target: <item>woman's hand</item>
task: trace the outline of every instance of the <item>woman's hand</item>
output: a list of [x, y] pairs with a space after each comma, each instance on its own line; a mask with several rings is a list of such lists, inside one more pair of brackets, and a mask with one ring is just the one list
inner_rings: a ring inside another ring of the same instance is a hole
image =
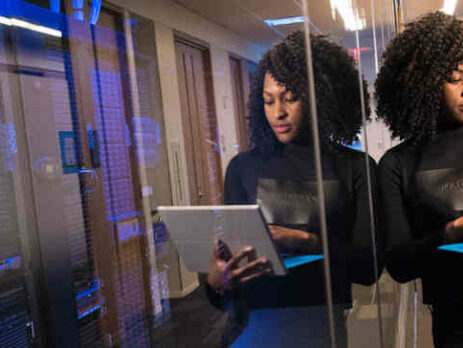
[[444, 238], [444, 243], [446, 244], [455, 243], [463, 241], [463, 217], [461, 217], [447, 223]]
[[[273, 273], [273, 268], [270, 261], [265, 258], [257, 258], [257, 254], [254, 248], [250, 247], [245, 248], [234, 257], [226, 244], [220, 240], [216, 242], [211, 261], [207, 282], [213, 289], [223, 291], [258, 278], [264, 275]], [[244, 266], [240, 267], [240, 262], [247, 258], [247, 262]]]
[[270, 225], [269, 228], [273, 238], [282, 253], [300, 253], [302, 254], [319, 253], [321, 248], [318, 236], [312, 233], [307, 232], [300, 230], [285, 227], [274, 225]]

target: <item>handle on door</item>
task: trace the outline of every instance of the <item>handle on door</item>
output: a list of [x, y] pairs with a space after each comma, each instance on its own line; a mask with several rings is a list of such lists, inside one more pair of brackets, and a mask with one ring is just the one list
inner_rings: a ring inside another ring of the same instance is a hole
[[99, 144], [97, 131], [89, 129], [87, 133], [88, 133], [88, 138], [92, 167], [94, 168], [98, 168], [101, 166], [100, 157]]

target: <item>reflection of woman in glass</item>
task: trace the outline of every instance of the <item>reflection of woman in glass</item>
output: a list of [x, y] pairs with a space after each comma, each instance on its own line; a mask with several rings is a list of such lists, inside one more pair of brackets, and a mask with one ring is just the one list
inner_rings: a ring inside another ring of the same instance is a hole
[[[306, 64], [304, 33], [296, 32], [266, 53], [255, 76], [250, 99], [252, 149], [235, 157], [228, 166], [225, 182], [225, 204], [251, 204], [260, 203], [274, 239], [283, 253], [298, 254], [320, 253], [320, 243], [316, 181], [309, 116], [308, 80]], [[322, 143], [322, 159], [331, 259], [332, 284], [338, 345], [342, 347], [346, 342], [344, 310], [351, 306], [351, 282], [370, 284], [375, 280], [372, 256], [365, 155], [340, 145], [355, 140], [362, 123], [358, 74], [353, 62], [344, 49], [322, 37], [311, 37], [318, 111]], [[271, 265], [256, 256], [252, 249], [245, 249], [238, 255], [231, 256], [224, 245], [215, 250], [208, 279], [208, 293], [212, 302], [219, 307], [231, 309], [228, 336], [224, 335], [226, 341], [239, 334], [248, 322], [247, 328], [237, 342], [241, 346], [327, 346], [329, 342], [323, 267], [323, 260], [291, 268], [287, 277], [271, 276]]]
[[461, 254], [438, 250], [439, 245], [463, 242], [463, 157], [463, 22], [451, 16], [437, 12], [427, 15], [406, 27], [405, 31], [392, 41], [384, 55], [384, 64], [378, 76], [376, 87], [378, 115], [387, 123], [394, 135], [404, 139], [403, 143], [388, 151], [381, 161], [379, 181], [381, 192], [383, 223], [387, 232], [387, 268], [395, 280], [403, 282], [418, 278], [422, 278], [424, 302], [432, 305], [434, 341], [437, 347], [463, 347], [463, 278], [460, 271], [463, 267], [463, 258]]

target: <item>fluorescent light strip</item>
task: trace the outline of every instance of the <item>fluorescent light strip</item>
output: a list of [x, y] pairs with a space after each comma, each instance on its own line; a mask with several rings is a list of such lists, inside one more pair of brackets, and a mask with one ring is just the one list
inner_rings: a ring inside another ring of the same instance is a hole
[[268, 19], [264, 20], [267, 25], [272, 26], [277, 26], [288, 25], [298, 23], [303, 23], [305, 19], [304, 20], [304, 16], [300, 16], [296, 17], [290, 17], [274, 19]]
[[366, 23], [364, 18], [360, 18], [355, 14], [357, 14], [352, 5], [352, 0], [330, 0], [330, 7], [331, 5], [333, 20], [336, 16], [336, 10], [338, 11], [343, 20], [345, 29], [349, 31], [352, 31], [365, 29]]
[[15, 26], [46, 34], [57, 37], [62, 37], [62, 35], [61, 31], [54, 29], [49, 28], [47, 27], [34, 24], [24, 21], [13, 18], [12, 20], [11, 18], [12, 25]]
[[12, 24], [11, 19], [4, 17], [0, 16], [0, 24], [3, 24], [8, 26], [12, 26]]
[[457, 0], [444, 0], [444, 5], [441, 11], [449, 15], [453, 15], [455, 11], [457, 3]]
[[62, 37], [62, 32], [58, 30], [49, 28], [44, 26], [38, 25], [28, 22], [14, 18], [9, 18], [0, 16], [0, 24], [2, 24], [10, 26], [14, 26], [38, 32], [52, 36], [57, 37]]

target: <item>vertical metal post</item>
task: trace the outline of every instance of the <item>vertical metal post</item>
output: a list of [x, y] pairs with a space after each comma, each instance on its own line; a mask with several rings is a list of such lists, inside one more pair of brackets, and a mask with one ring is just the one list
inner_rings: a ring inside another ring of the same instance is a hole
[[313, 71], [309, 19], [308, 0], [303, 0], [303, 8], [305, 19], [304, 23], [306, 43], [306, 59], [308, 71], [309, 91], [312, 130], [313, 134], [313, 140], [315, 163], [317, 178], [317, 191], [319, 199], [319, 213], [322, 242], [322, 248], [324, 256], [324, 265], [327, 307], [329, 322], [329, 329], [331, 341], [331, 347], [336, 348], [336, 342], [333, 311], [332, 294], [329, 251], [327, 225], [326, 220], [325, 201], [323, 183], [321, 156], [318, 122], [318, 118], [316, 106], [316, 102], [315, 87]]

